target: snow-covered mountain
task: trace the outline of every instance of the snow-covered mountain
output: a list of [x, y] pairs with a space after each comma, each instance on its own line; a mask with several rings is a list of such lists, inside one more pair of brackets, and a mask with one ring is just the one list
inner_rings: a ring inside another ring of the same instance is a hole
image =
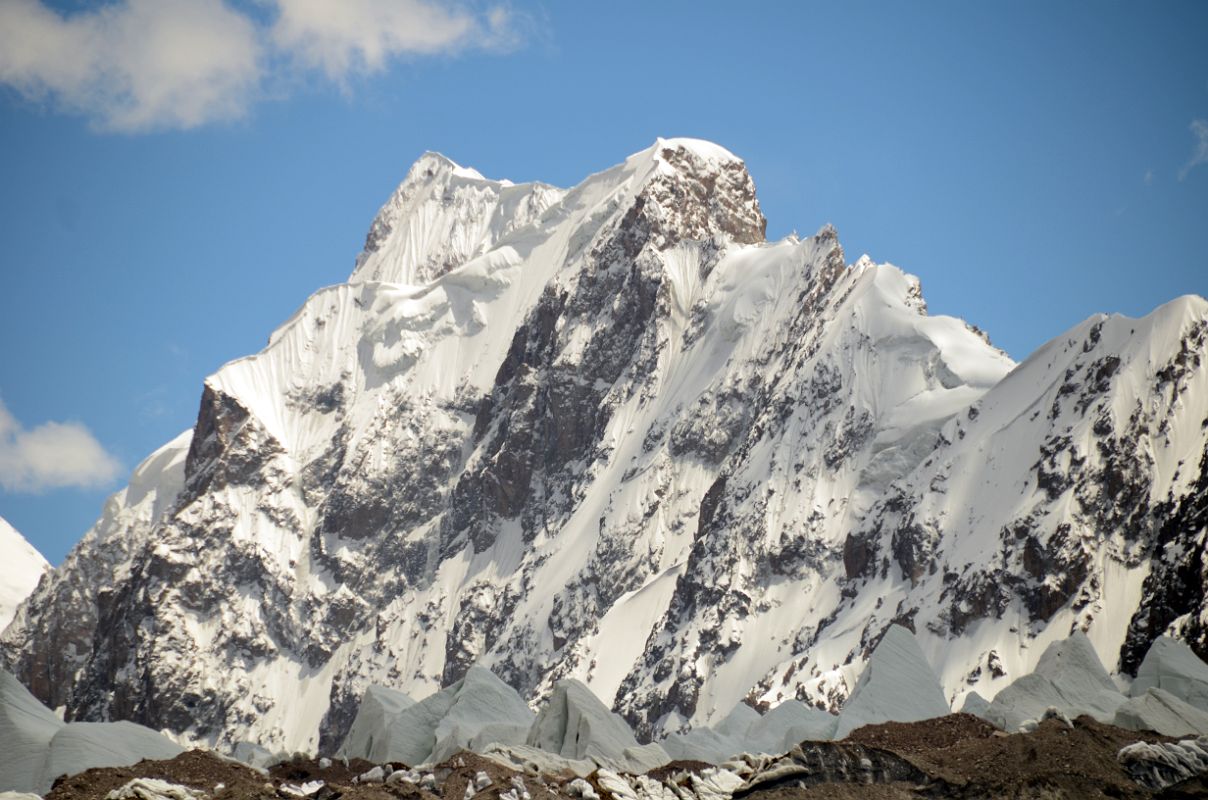
[[51, 568], [43, 556], [6, 520], [0, 516], [0, 633], [10, 624], [20, 604], [32, 593], [45, 572]]
[[1138, 321], [1116, 316], [1088, 320], [1017, 366], [974, 328], [954, 318], [928, 316], [917, 278], [864, 257], [848, 266], [834, 230], [768, 243], [752, 180], [738, 157], [705, 141], [667, 139], [570, 189], [491, 181], [434, 153], [421, 158], [376, 218], [349, 282], [317, 291], [259, 354], [230, 363], [206, 380], [196, 426], [148, 458], [53, 577], [42, 583], [2, 641], [4, 659], [40, 699], [78, 719], [126, 718], [209, 744], [251, 739], [274, 749], [336, 747], [368, 683], [390, 685], [417, 699], [461, 678], [473, 663], [485, 665], [531, 700], [547, 697], [561, 678], [580, 678], [647, 738], [725, 716], [738, 701], [771, 706], [790, 696], [834, 708], [853, 688], [865, 658], [894, 621], [915, 630], [951, 701], [974, 689], [985, 697], [1033, 667], [1047, 643], [1084, 628], [1105, 664], [1134, 669], [1150, 640], [1170, 630], [1206, 654], [1203, 554], [1208, 512], [1208, 301], [1182, 297]]

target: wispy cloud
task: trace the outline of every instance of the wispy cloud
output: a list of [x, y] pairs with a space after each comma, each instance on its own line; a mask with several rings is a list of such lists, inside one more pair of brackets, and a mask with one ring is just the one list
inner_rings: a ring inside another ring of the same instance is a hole
[[283, 52], [291, 54], [306, 67], [320, 70], [333, 81], [342, 82], [352, 75], [382, 71], [393, 58], [454, 52], [469, 47], [494, 47], [509, 41], [509, 15], [502, 9], [495, 9], [481, 18], [464, 11], [415, 0], [341, 0], [337, 4], [326, 0], [277, 0], [279, 15], [271, 30], [273, 43]]
[[120, 465], [82, 424], [74, 422], [47, 422], [28, 430], [14, 417], [0, 400], [0, 487], [11, 492], [39, 492], [51, 489], [69, 487], [93, 488], [102, 487], [114, 481], [120, 473]]
[[222, 0], [119, 0], [89, 11], [61, 15], [42, 0], [0, 0], [0, 82], [54, 109], [84, 115], [98, 129], [125, 132], [188, 128], [243, 116], [262, 93], [267, 78], [315, 71], [345, 88], [350, 77], [382, 71], [397, 59], [456, 53], [472, 48], [498, 50], [517, 46], [519, 38], [513, 15], [502, 6], [480, 13], [423, 0], [263, 0], [258, 15], [247, 14]]
[[98, 128], [125, 132], [167, 128], [189, 128], [212, 121], [241, 116], [260, 77], [261, 51], [254, 23], [219, 0], [129, 0], [64, 17], [38, 0], [5, 0], [0, 3], [0, 79], [32, 99], [46, 101], [54, 107], [88, 117]]
[[1186, 165], [1179, 171], [1179, 180], [1183, 181], [1191, 170], [1201, 165], [1208, 164], [1208, 120], [1195, 119], [1191, 124], [1190, 128], [1196, 141], [1192, 156]]

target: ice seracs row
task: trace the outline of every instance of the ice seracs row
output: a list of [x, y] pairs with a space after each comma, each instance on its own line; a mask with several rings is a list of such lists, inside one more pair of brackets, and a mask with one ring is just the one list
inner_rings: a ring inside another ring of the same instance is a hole
[[[842, 739], [861, 726], [891, 721], [912, 722], [951, 713], [936, 675], [909, 630], [892, 625], [875, 649], [852, 693], [837, 716], [790, 699], [763, 714], [742, 703], [716, 725], [671, 735], [655, 743], [641, 746], [623, 720], [611, 712], [578, 680], [562, 680], [536, 718], [514, 691], [486, 669], [474, 666], [463, 680], [417, 704], [397, 691], [378, 686], [368, 688], [340, 754], [376, 762], [435, 763], [465, 749], [547, 769], [559, 762], [585, 774], [596, 767], [638, 773], [675, 759], [720, 763], [743, 753], [781, 754], [798, 742]], [[962, 707], [1009, 732], [1031, 729], [1046, 715], [1072, 719], [1084, 714], [1131, 730], [1151, 730], [1170, 736], [1208, 734], [1208, 667], [1182, 643], [1164, 636], [1155, 642], [1127, 692], [1122, 692], [1103, 667], [1084, 633], [1076, 633], [1047, 647], [1035, 671], [1009, 685], [989, 703], [972, 693]]]
[[[724, 764], [744, 754], [782, 754], [801, 742], [845, 739], [856, 728], [884, 722], [915, 722], [951, 713], [936, 676], [910, 631], [895, 624], [883, 636], [838, 716], [789, 700], [763, 714], [742, 703], [716, 725], [671, 735], [656, 743], [640, 744], [627, 724], [578, 680], [561, 680], [539, 713], [533, 714], [517, 692], [484, 667], [472, 666], [462, 680], [418, 702], [389, 687], [371, 686], [365, 692], [350, 731], [336, 755], [381, 764], [400, 762], [420, 768], [445, 761], [462, 751], [477, 752], [522, 772], [548, 774], [566, 770], [585, 777], [600, 770], [638, 775], [677, 760]], [[1099, 661], [1084, 633], [1076, 633], [1047, 647], [1035, 671], [1009, 685], [988, 704], [972, 693], [962, 708], [1009, 732], [1031, 730], [1045, 717], [1073, 718], [1085, 714], [1126, 729], [1154, 731], [1172, 737], [1208, 734], [1208, 666], [1182, 643], [1164, 636], [1154, 643], [1127, 691], [1121, 691]], [[42, 705], [8, 673], [0, 674], [0, 790], [46, 791], [55, 777], [99, 766], [122, 766], [146, 758], [169, 758], [181, 752], [180, 746], [158, 733], [131, 723], [65, 723]], [[260, 767], [274, 758], [253, 743], [240, 743], [232, 755]]]

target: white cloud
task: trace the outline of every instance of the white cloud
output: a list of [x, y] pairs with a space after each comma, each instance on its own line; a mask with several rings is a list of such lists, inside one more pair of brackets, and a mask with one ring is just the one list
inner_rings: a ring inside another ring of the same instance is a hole
[[249, 18], [231, 9], [221, 0], [125, 0], [91, 11], [62, 16], [36, 0], [0, 0], [0, 79], [33, 99], [44, 99], [65, 110], [83, 114], [103, 129], [128, 132], [164, 128], [190, 128], [213, 121], [242, 115], [259, 80], [261, 55], [256, 28]]
[[119, 464], [102, 446], [82, 424], [74, 422], [48, 422], [31, 429], [25, 429], [0, 401], [0, 487], [12, 492], [38, 492], [50, 489], [68, 487], [95, 488], [105, 486], [117, 478], [121, 469]]
[[513, 16], [500, 5], [481, 14], [427, 0], [259, 0], [263, 14], [245, 14], [222, 0], [117, 0], [93, 10], [63, 15], [47, 6], [44, 0], [0, 0], [0, 82], [59, 110], [82, 114], [100, 129], [123, 132], [189, 128], [242, 116], [257, 98], [267, 77], [315, 70], [342, 86], [354, 75], [381, 71], [397, 58], [455, 53], [472, 48], [499, 50], [518, 44]]
[[1183, 181], [1192, 168], [1208, 163], [1208, 120], [1195, 119], [1191, 124], [1190, 128], [1196, 140], [1195, 148], [1189, 162], [1179, 171], [1179, 180]]
[[418, 0], [341, 0], [335, 4], [327, 0], [276, 0], [280, 14], [272, 29], [273, 42], [283, 50], [293, 54], [307, 66], [323, 71], [332, 80], [342, 82], [352, 74], [381, 71], [390, 60], [401, 56], [446, 53], [469, 47], [492, 47], [507, 39], [509, 18], [507, 12], [500, 8], [492, 10], [481, 19], [465, 11]]

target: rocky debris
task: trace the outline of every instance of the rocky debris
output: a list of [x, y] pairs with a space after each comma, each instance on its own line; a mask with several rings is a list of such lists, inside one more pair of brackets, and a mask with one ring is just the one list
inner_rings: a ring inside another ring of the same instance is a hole
[[913, 723], [888, 722], [869, 725], [852, 732], [846, 739], [850, 742], [885, 749], [907, 756], [917, 753], [938, 751], [964, 741], [985, 739], [1000, 735], [998, 729], [981, 719], [969, 714], [959, 713]]
[[1080, 631], [1075, 631], [1069, 638], [1053, 642], [1046, 648], [1033, 672], [1018, 679], [998, 693], [983, 715], [986, 719], [1005, 730], [1014, 731], [1042, 719], [1050, 708], [1069, 718], [1085, 714], [1110, 723], [1125, 699], [1105, 670], [1088, 638]]
[[1132, 730], [1147, 730], [1173, 737], [1208, 735], [1208, 713], [1185, 702], [1171, 693], [1159, 688], [1150, 688], [1144, 694], [1130, 698], [1117, 709], [1113, 722], [1116, 726]]
[[81, 722], [65, 723], [44, 706], [8, 672], [0, 670], [0, 790], [32, 791], [41, 792], [50, 788], [55, 778], [96, 767], [123, 766], [148, 758], [168, 758], [182, 752], [182, 748], [159, 733], [130, 722], [92, 723]]
[[1181, 700], [1204, 711], [1208, 711], [1208, 664], [1201, 660], [1187, 644], [1168, 636], [1159, 636], [1151, 645], [1140, 665], [1135, 678], [1130, 687], [1130, 694], [1134, 697], [1142, 696], [1152, 688], [1164, 690]]
[[307, 782], [300, 784], [282, 784], [278, 791], [282, 794], [295, 798], [305, 798], [317, 795], [326, 788], [325, 782], [317, 780]]
[[582, 683], [572, 678], [557, 683], [551, 696], [536, 718], [528, 734], [526, 744], [568, 759], [593, 761], [601, 766], [631, 772], [644, 772], [669, 762], [670, 758], [657, 743], [640, 746], [629, 727], [622, 718], [612, 712]]
[[324, 767], [315, 759], [292, 758], [275, 765], [269, 771], [258, 770], [208, 751], [194, 750], [185, 752], [169, 760], [147, 760], [125, 767], [91, 769], [59, 780], [47, 796], [48, 800], [100, 800], [136, 781], [145, 787], [150, 782], [159, 782], [178, 787], [210, 800], [290, 800], [299, 796], [323, 800], [335, 800], [341, 796], [353, 800], [385, 800], [406, 794], [388, 794], [380, 787], [359, 786], [353, 782], [356, 775], [372, 765], [355, 759], [346, 766], [341, 761], [329, 762]]
[[1208, 737], [1179, 741], [1153, 742], [1140, 742], [1126, 746], [1119, 751], [1118, 760], [1137, 782], [1151, 789], [1161, 789], [1208, 774]]
[[106, 800], [203, 800], [207, 796], [202, 792], [190, 789], [184, 786], [153, 778], [135, 778], [122, 786], [106, 794]]
[[809, 744], [762, 765], [735, 797], [849, 799], [878, 798], [908, 799], [1009, 797], [1028, 798], [1148, 798], [1150, 791], [1134, 781], [1115, 756], [1121, 748], [1136, 741], [1138, 734], [1101, 724], [1086, 716], [1076, 719], [1072, 728], [1056, 720], [1043, 722], [1031, 733], [1008, 735], [970, 715], [961, 714], [912, 723], [889, 723], [861, 728], [844, 742]]
[[928, 789], [932, 787], [927, 775], [908, 761], [892, 752], [845, 742], [823, 743], [807, 742], [797, 746], [752, 777], [734, 796], [737, 800], [748, 797], [763, 797], [768, 794], [826, 784], [908, 784]]
[[937, 677], [922, 652], [913, 634], [901, 625], [891, 625], [872, 653], [851, 694], [842, 707], [833, 738], [844, 739], [853, 731], [865, 725], [890, 721], [910, 722], [948, 715], [951, 711]]
[[539, 748], [526, 745], [513, 745], [491, 744], [482, 751], [483, 756], [507, 767], [529, 775], [559, 774], [586, 778], [600, 767], [594, 760], [568, 758]]
[[533, 714], [517, 693], [486, 668], [474, 666], [459, 681], [419, 702], [408, 704], [397, 696], [376, 692], [372, 696], [366, 692], [371, 704], [363, 717], [358, 712], [359, 729], [356, 724], [340, 753], [347, 757], [365, 758], [375, 762], [398, 761], [409, 764], [420, 764], [443, 760], [459, 750], [467, 749], [479, 752], [492, 743], [515, 744], [523, 743], [533, 722]]

